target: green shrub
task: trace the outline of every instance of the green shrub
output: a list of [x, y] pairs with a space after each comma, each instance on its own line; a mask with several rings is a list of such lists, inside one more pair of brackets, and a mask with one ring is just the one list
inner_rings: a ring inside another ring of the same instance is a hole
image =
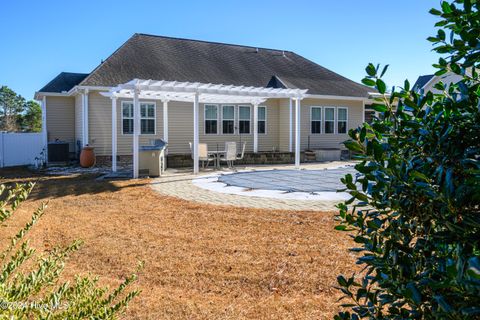
[[480, 24], [479, 1], [457, 0], [451, 3], [442, 2], [440, 10], [432, 9], [431, 13], [440, 17], [438, 34], [427, 39], [435, 44], [434, 50], [440, 54], [437, 75], [452, 72], [463, 77], [459, 83], [448, 86], [442, 83], [435, 86], [442, 94], [417, 93], [410, 90], [410, 84], [406, 80], [403, 88], [386, 93], [386, 86], [382, 79], [386, 69], [370, 64], [366, 69], [368, 75], [362, 83], [375, 87], [382, 96], [372, 107], [383, 115], [372, 122], [349, 132], [350, 140], [345, 143], [346, 147], [358, 154], [357, 176], [346, 175], [343, 181], [352, 198], [339, 206], [341, 224], [335, 228], [354, 232], [353, 238], [359, 247], [351, 249], [360, 254], [356, 262], [364, 266], [363, 271], [350, 277], [338, 276], [338, 283], [349, 302], [343, 306], [349, 311], [340, 312], [334, 319], [480, 319], [480, 119], [479, 106], [480, 88], [477, 70], [480, 64]]
[[[123, 312], [129, 302], [140, 293], [136, 290], [126, 292], [127, 287], [137, 278], [135, 274], [131, 275], [117, 288], [109, 293], [107, 288], [97, 286], [97, 278], [84, 277], [76, 276], [74, 283], [60, 282], [59, 278], [64, 268], [67, 257], [73, 252], [79, 249], [81, 242], [76, 241], [66, 248], [56, 249], [37, 258], [34, 249], [30, 247], [25, 237], [44, 213], [46, 207], [44, 203], [32, 216], [31, 220], [6, 243], [0, 254], [0, 319], [114, 319], [119, 313]], [[35, 184], [30, 183], [7, 187], [1, 183], [0, 188], [0, 226], [15, 213], [20, 204], [26, 200]], [[27, 261], [38, 260], [29, 268]]]

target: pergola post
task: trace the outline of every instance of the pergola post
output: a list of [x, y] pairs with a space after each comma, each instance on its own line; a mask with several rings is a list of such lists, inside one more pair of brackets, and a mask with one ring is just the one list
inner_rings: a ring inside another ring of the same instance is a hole
[[293, 152], [293, 130], [294, 132], [293, 125], [293, 103], [292, 98], [289, 98], [289, 152]]
[[163, 140], [168, 143], [169, 138], [168, 135], [168, 101], [169, 100], [165, 99], [161, 101], [163, 102]]
[[140, 113], [139, 94], [139, 90], [135, 87], [133, 99], [134, 109], [134, 114], [133, 137], [133, 178], [139, 178], [139, 146], [140, 124]]
[[298, 96], [295, 100], [295, 168], [299, 169], [300, 165], [300, 114], [301, 100]]
[[199, 95], [197, 91], [194, 95], [193, 108], [193, 136], [194, 134], [193, 141], [193, 170], [194, 174], [198, 174], [199, 170]]
[[112, 171], [115, 172], [117, 171], [117, 110], [116, 106], [117, 104], [117, 100], [116, 96], [111, 98], [112, 106], [111, 114], [112, 118], [112, 150]]
[[258, 102], [254, 102], [253, 109], [253, 149], [254, 153], [257, 153], [258, 151]]

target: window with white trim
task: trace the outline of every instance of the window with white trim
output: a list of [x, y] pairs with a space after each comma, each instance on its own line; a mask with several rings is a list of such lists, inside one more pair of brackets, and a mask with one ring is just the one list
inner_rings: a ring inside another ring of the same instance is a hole
[[[140, 103], [140, 117], [141, 127], [140, 134], [155, 134], [156, 121], [155, 110], [155, 104], [151, 103]], [[133, 102], [122, 101], [122, 130], [123, 134], [133, 134], [134, 128], [134, 109]]]
[[141, 103], [140, 106], [140, 114], [141, 130], [141, 134], [155, 134], [155, 121], [156, 123], [155, 116], [155, 104], [149, 103]]
[[234, 134], [235, 132], [235, 107], [232, 105], [226, 105], [222, 106], [222, 133], [225, 134]]
[[133, 112], [134, 108], [133, 107], [133, 103], [124, 101], [123, 103], [122, 101], [122, 130], [123, 134], [133, 134], [134, 115]]
[[216, 134], [219, 132], [217, 131], [218, 125], [218, 106], [216, 105], [205, 105], [205, 134]]
[[320, 107], [311, 107], [311, 133], [314, 134], [319, 134], [321, 133], [322, 119], [322, 108]]
[[264, 106], [258, 106], [258, 133], [261, 134], [266, 134], [266, 107]]
[[338, 134], [346, 134], [348, 129], [347, 130], [348, 112], [348, 108], [340, 107], [338, 108], [337, 109], [337, 130]]
[[333, 107], [325, 107], [324, 110], [324, 133], [329, 134], [333, 134], [335, 131], [335, 108]]
[[250, 106], [239, 106], [239, 133], [242, 134], [250, 134], [251, 112]]

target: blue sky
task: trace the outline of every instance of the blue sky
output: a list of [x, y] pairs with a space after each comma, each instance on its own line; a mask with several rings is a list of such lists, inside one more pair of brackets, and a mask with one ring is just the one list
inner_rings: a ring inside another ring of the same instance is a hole
[[0, 85], [7, 85], [27, 98], [33, 98], [34, 93], [61, 71], [80, 72], [88, 73], [107, 57], [133, 34], [137, 32], [289, 50], [297, 53], [357, 82], [364, 76], [364, 68], [368, 62], [391, 64], [386, 79], [389, 85], [403, 84], [405, 77], [414, 82], [418, 75], [431, 73], [437, 58], [431, 51], [431, 46], [425, 39], [436, 32], [433, 27], [436, 19], [428, 14], [429, 7], [439, 7], [439, 0], [347, 0], [327, 1], [323, 0], [269, 1], [252, 0], [230, 1], [154, 1], [141, 0], [131, 1], [110, 0], [58, 1], [15, 0], [2, 3], [0, 58]]

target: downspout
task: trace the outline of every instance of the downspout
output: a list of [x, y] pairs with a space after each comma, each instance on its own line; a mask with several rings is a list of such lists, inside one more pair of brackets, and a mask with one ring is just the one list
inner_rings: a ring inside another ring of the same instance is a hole
[[42, 109], [42, 134], [45, 158], [45, 163], [48, 163], [48, 133], [47, 128], [46, 103], [47, 100], [46, 96], [43, 96], [42, 101], [41, 107]]
[[84, 102], [83, 111], [83, 118], [84, 122], [83, 133], [84, 138], [83, 141], [83, 146], [85, 146], [89, 144], [89, 105], [88, 98], [89, 90], [85, 88], [83, 95], [83, 104]]

